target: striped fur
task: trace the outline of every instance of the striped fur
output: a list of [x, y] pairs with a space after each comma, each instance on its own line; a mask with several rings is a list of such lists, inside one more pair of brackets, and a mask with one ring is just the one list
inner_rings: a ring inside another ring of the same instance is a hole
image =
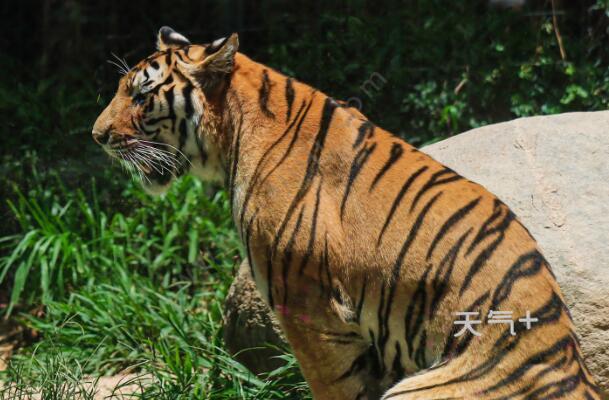
[[[277, 315], [316, 399], [599, 399], [598, 391], [583, 361], [575, 330], [557, 283], [535, 241], [506, 205], [479, 185], [464, 178], [366, 119], [362, 114], [304, 84], [283, 75], [236, 52], [238, 43], [235, 35], [207, 46], [191, 45], [165, 29], [166, 42], [160, 34], [159, 51], [143, 61], [122, 78], [115, 98], [95, 123], [94, 132], [109, 132], [112, 144], [147, 138], [177, 155], [176, 148], [188, 159], [173, 175], [190, 172], [205, 179], [223, 178], [230, 194], [234, 221], [241, 235], [259, 291]], [[483, 320], [490, 310], [512, 311], [515, 321], [529, 312], [540, 321], [528, 330], [517, 321], [515, 336], [502, 324], [483, 324], [475, 327], [483, 336], [464, 335], [456, 338], [455, 311], [478, 311]], [[172, 179], [149, 175], [155, 190], [167, 187]]]

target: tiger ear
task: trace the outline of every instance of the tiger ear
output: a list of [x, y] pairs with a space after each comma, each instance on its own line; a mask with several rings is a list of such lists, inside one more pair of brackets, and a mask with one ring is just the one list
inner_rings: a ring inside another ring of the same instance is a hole
[[227, 38], [218, 39], [211, 43], [206, 49], [205, 54], [206, 56], [202, 62], [201, 67], [211, 72], [228, 74], [231, 73], [234, 67], [234, 58], [239, 46], [238, 33], [233, 33]]
[[227, 38], [222, 38], [213, 42], [205, 48], [205, 53], [201, 61], [184, 65], [187, 72], [208, 95], [214, 92], [220, 86], [219, 84], [224, 81], [227, 76], [231, 74], [234, 68], [234, 58], [239, 46], [238, 34], [234, 33]]
[[186, 37], [167, 26], [160, 27], [157, 37], [157, 50], [162, 51], [172, 48], [176, 48], [188, 45], [191, 43]]

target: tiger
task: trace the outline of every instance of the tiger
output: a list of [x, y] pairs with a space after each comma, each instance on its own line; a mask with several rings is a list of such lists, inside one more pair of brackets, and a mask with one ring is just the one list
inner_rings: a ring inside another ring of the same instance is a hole
[[92, 137], [106, 152], [136, 172], [145, 190], [154, 194], [164, 193], [175, 179], [187, 174], [225, 185], [234, 222], [258, 290], [276, 316], [315, 399], [386, 399], [601, 399], [599, 390], [586, 366], [570, 314], [550, 266], [530, 233], [505, 204], [478, 184], [467, 179], [375, 124], [358, 111], [310, 86], [240, 54], [237, 33], [200, 46], [168, 27], [160, 28], [157, 38], [157, 50], [121, 76], [116, 94], [94, 123]]

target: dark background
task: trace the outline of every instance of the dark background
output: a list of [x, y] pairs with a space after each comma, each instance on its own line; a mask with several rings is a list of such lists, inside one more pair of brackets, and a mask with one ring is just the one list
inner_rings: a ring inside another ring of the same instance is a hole
[[[48, 173], [56, 174], [68, 188], [78, 187], [95, 175], [107, 188], [110, 163], [89, 137], [94, 119], [112, 97], [120, 75], [109, 62], [115, 53], [132, 65], [155, 50], [156, 33], [161, 25], [170, 25], [196, 43], [205, 43], [233, 32], [239, 32], [242, 53], [312, 85], [337, 99], [352, 99], [372, 121], [419, 146], [483, 125], [529, 115], [606, 109], [609, 99], [609, 0], [496, 0], [278, 1], [213, 0], [191, 1], [128, 0], [123, 1], [28, 0], [1, 2], [0, 50], [0, 198], [14, 198], [15, 186], [26, 193], [36, 176], [38, 186], [45, 186]], [[0, 235], [14, 233], [19, 227], [5, 200], [0, 203]], [[122, 197], [108, 192], [109, 207], [125, 208]]]
[[[155, 35], [159, 27], [166, 24], [187, 35], [194, 42], [207, 42], [234, 31], [239, 32], [242, 52], [339, 98], [359, 97], [364, 111], [373, 121], [419, 145], [429, 140], [458, 133], [469, 128], [522, 116], [606, 108], [608, 96], [607, 0], [556, 1], [555, 13], [566, 56], [562, 59], [552, 18], [552, 3], [548, 0], [531, 0], [516, 8], [495, 5], [522, 1], [495, 0], [319, 1], [144, 1], [138, 0], [98, 2], [88, 1], [3, 1], [2, 6], [0, 76], [1, 155], [13, 155], [26, 148], [54, 156], [78, 156], [96, 115], [111, 96], [118, 78], [115, 68], [106, 62], [113, 53], [125, 58], [131, 66], [154, 50]], [[376, 71], [388, 82], [369, 96], [359, 87]]]

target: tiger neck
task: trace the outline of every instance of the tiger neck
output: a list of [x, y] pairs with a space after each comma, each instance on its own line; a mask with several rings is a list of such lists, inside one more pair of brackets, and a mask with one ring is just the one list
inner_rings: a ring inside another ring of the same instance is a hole
[[[352, 139], [347, 136], [356, 137], [363, 120], [355, 114], [344, 109], [329, 97], [313, 88], [283, 75], [238, 53], [235, 60], [235, 70], [226, 93], [222, 119], [223, 143], [221, 147], [226, 186], [230, 194], [232, 210], [237, 226], [242, 229], [245, 215], [252, 210], [251, 201], [253, 187], [257, 192], [261, 181], [288, 156], [294, 157], [295, 152], [314, 148], [314, 142], [326, 119], [326, 130], [330, 124], [339, 123], [346, 136], [343, 146], [332, 148], [335, 154], [343, 153], [348, 158], [353, 152]], [[307, 157], [304, 156], [302, 164], [290, 171], [291, 176], [285, 176], [286, 180], [300, 181], [305, 170]], [[298, 150], [287, 150], [297, 141]], [[334, 171], [340, 175], [342, 167], [337, 165]]]

